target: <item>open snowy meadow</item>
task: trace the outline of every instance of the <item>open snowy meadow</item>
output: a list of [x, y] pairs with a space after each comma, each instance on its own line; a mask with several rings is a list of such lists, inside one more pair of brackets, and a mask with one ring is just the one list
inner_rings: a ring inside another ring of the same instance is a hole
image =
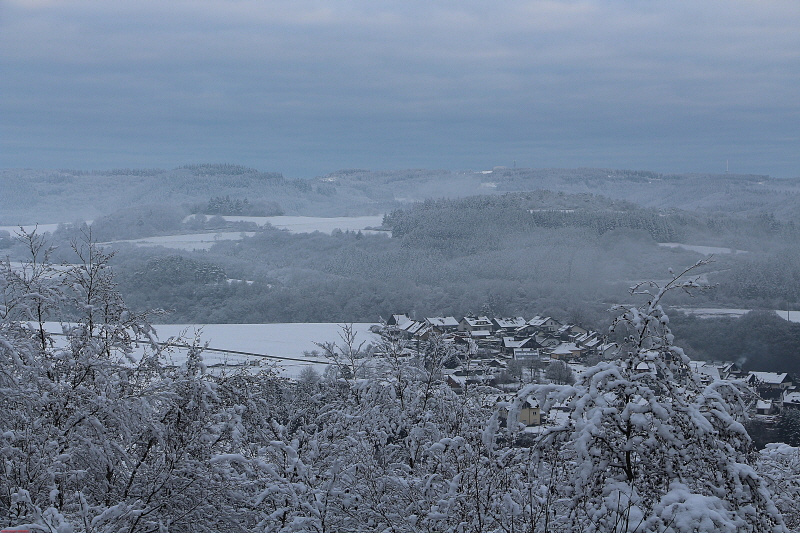
[[699, 253], [703, 255], [735, 254], [744, 254], [748, 251], [729, 248], [710, 246], [694, 245], [672, 242], [658, 242], [658, 246], [670, 248], [679, 248]]
[[[237, 364], [259, 359], [264, 364], [274, 363], [282, 375], [288, 377], [297, 377], [305, 366], [311, 366], [321, 374], [328, 362], [323, 356], [309, 357], [304, 354], [322, 350], [316, 343], [334, 342], [341, 345], [342, 341], [339, 335], [344, 324], [330, 323], [277, 323], [275, 324], [208, 324], [204, 325], [164, 324], [154, 326], [160, 341], [166, 341], [170, 338], [182, 336], [191, 341], [197, 333], [203, 343], [208, 343], [208, 349], [203, 355], [206, 365]], [[359, 343], [373, 344], [378, 340], [378, 336], [369, 331], [372, 323], [357, 323], [352, 325]], [[265, 355], [270, 358], [215, 352], [216, 349]], [[185, 352], [177, 351], [173, 356], [176, 363], [180, 363]], [[307, 363], [293, 359], [308, 359]]]
[[164, 246], [162, 247], [188, 251], [197, 250], [208, 250], [215, 244], [222, 241], [235, 240], [240, 240], [246, 236], [252, 237], [256, 232], [242, 232], [228, 231], [226, 232], [210, 232], [204, 233], [182, 234], [148, 237], [137, 239], [113, 241], [99, 244], [106, 245], [113, 245], [123, 243], [133, 244], [137, 246]]
[[[383, 215], [373, 216], [337, 217], [287, 216], [258, 217], [254, 216], [221, 216], [228, 222], [252, 222], [261, 227], [270, 225], [278, 229], [284, 229], [293, 234], [317, 232], [331, 234], [334, 230], [390, 235], [390, 232], [372, 229], [382, 227]], [[208, 250], [215, 244], [221, 241], [234, 241], [253, 236], [255, 232], [222, 231], [218, 232], [183, 233], [145, 237], [136, 239], [118, 240], [100, 243], [106, 245], [125, 243], [146, 247], [159, 246], [187, 251], [200, 250]], [[54, 233], [59, 226], [57, 222], [48, 224], [30, 225], [22, 227], [27, 233], [35, 229], [40, 233]], [[0, 226], [0, 231], [6, 230], [13, 235], [20, 231], [20, 226]], [[192, 215], [183, 220], [187, 221], [196, 215]]]
[[[265, 217], [225, 215], [220, 218], [230, 222], [253, 222], [262, 227], [269, 224], [278, 229], [285, 229], [292, 233], [311, 233], [317, 231], [323, 233], [330, 234], [337, 229], [343, 231], [358, 231], [374, 233], [387, 233], [368, 229], [382, 226], [383, 220], [383, 215], [371, 216], [341, 217], [282, 216], [269, 216]], [[188, 217], [184, 221], [192, 217]]]
[[[224, 365], [237, 366], [255, 361], [262, 365], [274, 365], [283, 377], [296, 378], [304, 368], [310, 366], [321, 374], [328, 363], [317, 343], [343, 343], [340, 334], [344, 324], [334, 323], [275, 323], [271, 324], [162, 324], [154, 325], [159, 343], [181, 338], [190, 345], [196, 337], [208, 347], [202, 357], [207, 367]], [[364, 342], [365, 347], [378, 341], [380, 337], [370, 331], [371, 323], [354, 323], [352, 327], [358, 343]], [[174, 348], [169, 355], [172, 364], [180, 364], [185, 360], [186, 349]], [[61, 323], [49, 322], [46, 328], [52, 333], [61, 333]], [[245, 352], [252, 355], [247, 355], [227, 352]], [[315, 351], [320, 355], [305, 355]]]

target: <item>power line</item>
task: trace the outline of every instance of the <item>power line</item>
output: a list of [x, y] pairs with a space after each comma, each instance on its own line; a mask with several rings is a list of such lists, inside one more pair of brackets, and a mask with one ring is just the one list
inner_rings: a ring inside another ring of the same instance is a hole
[[[322, 364], [328, 365], [333, 363], [329, 361], [306, 359], [293, 357], [272, 355], [241, 351], [207, 347], [203, 347], [201, 351], [208, 352], [214, 352], [226, 354], [243, 355], [268, 359], [294, 361], [298, 362]], [[156, 342], [155, 344], [162, 347], [173, 347], [191, 349], [193, 346], [186, 344], [180, 344], [165, 342]], [[67, 334], [63, 333], [52, 332], [51, 335], [60, 336], [68, 336]]]
[[[278, 356], [240, 351], [205, 347], [203, 351], [215, 352], [228, 354], [243, 355], [270, 359], [296, 361], [308, 363], [329, 364], [333, 364], [329, 361], [324, 361], [298, 358], [282, 356]], [[166, 347], [170, 347], [191, 348], [191, 346], [186, 344], [181, 344], [163, 343], [159, 342], [158, 345]]]

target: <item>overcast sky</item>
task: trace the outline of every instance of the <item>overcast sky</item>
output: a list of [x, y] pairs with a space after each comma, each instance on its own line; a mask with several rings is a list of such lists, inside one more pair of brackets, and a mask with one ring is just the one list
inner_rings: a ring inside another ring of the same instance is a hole
[[733, 172], [800, 177], [800, 1], [772, 1], [482, 1], [281, 0], [0, 0], [0, 167], [69, 168], [172, 167], [188, 163], [223, 162], [243, 164], [296, 177], [311, 177], [343, 168], [397, 169], [404, 168], [484, 169], [497, 165], [534, 167], [605, 167], [677, 172], [724, 172], [727, 159]]

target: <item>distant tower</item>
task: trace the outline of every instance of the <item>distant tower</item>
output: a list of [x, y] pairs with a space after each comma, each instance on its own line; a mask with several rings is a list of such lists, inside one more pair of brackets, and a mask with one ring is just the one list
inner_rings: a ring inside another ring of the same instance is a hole
[[729, 170], [728, 160], [726, 158], [726, 174], [729, 174], [730, 173]]

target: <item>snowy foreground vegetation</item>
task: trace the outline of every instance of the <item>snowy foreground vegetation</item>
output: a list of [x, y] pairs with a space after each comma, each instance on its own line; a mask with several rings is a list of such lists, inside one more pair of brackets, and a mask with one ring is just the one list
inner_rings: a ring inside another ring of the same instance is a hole
[[[166, 366], [165, 347], [155, 342], [147, 316], [130, 312], [115, 289], [106, 253], [87, 242], [74, 244], [82, 264], [54, 270], [40, 236], [26, 236], [31, 259], [21, 269], [5, 265], [0, 273], [0, 520], [2, 527], [56, 532], [311, 531], [607, 532], [796, 531], [800, 528], [800, 451], [780, 443], [755, 453], [743, 425], [745, 393], [736, 383], [718, 381], [704, 387], [694, 377], [681, 350], [675, 346], [660, 300], [673, 289], [698, 290], [695, 280], [679, 275], [662, 284], [639, 285], [633, 292], [643, 304], [621, 307], [613, 327], [627, 334], [619, 360], [591, 367], [575, 385], [528, 385], [508, 403], [490, 404], [484, 400], [494, 391], [476, 386], [458, 395], [440, 381], [442, 365], [451, 355], [445, 345], [432, 341], [423, 356], [407, 361], [400, 342], [386, 341], [381, 361], [366, 365], [356, 340], [346, 335], [340, 345], [325, 345], [334, 363], [322, 378], [310, 371], [295, 382], [267, 370], [212, 376], [204, 372], [201, 340], [192, 340], [186, 363], [179, 367]], [[533, 435], [518, 422], [519, 408], [532, 397], [543, 410], [566, 406], [570, 417]], [[68, 343], [56, 343], [43, 325], [49, 320], [64, 320]], [[133, 357], [135, 345], [145, 345], [145, 356]]]

